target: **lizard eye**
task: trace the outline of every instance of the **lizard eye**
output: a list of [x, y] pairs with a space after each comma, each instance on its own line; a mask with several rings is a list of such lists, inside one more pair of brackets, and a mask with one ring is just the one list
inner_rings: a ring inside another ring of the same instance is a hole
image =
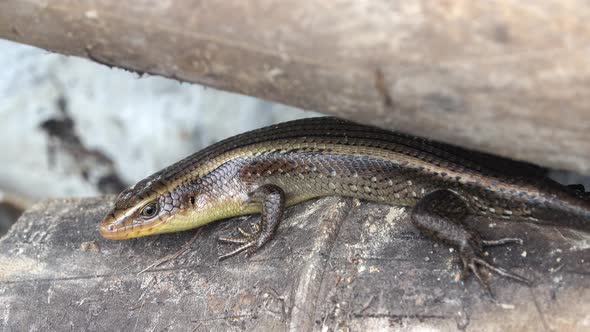
[[151, 202], [144, 206], [140, 213], [141, 216], [145, 218], [151, 218], [155, 216], [158, 212], [158, 204], [155, 202]]

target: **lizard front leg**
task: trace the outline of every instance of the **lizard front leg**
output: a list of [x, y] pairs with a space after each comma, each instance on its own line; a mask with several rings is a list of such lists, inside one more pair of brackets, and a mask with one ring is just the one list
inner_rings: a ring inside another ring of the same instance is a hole
[[247, 232], [238, 227], [238, 231], [242, 235], [238, 237], [222, 237], [218, 240], [225, 243], [241, 245], [232, 251], [219, 257], [219, 261], [236, 255], [244, 251], [248, 256], [252, 254], [267, 243], [273, 236], [279, 224], [282, 220], [285, 207], [285, 193], [280, 187], [268, 184], [258, 187], [255, 191], [250, 194], [250, 201], [255, 204], [259, 203], [262, 205], [260, 221], [254, 225], [252, 233]]

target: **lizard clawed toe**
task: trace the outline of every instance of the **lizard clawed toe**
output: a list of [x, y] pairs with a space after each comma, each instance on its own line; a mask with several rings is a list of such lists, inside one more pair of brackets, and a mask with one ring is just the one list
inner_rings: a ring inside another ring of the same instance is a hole
[[219, 242], [227, 244], [245, 244], [251, 242], [251, 239], [244, 237], [221, 237], [217, 239]]
[[239, 254], [240, 253], [246, 251], [248, 256], [255, 251], [256, 246], [255, 248], [256, 243], [253, 241], [244, 244], [232, 251], [222, 255], [218, 257], [218, 260], [221, 261]]
[[500, 238], [502, 239], [494, 240], [481, 240], [481, 245], [485, 247], [494, 246], [506, 245], [511, 244], [517, 244], [521, 245], [524, 243], [522, 239], [518, 238]]

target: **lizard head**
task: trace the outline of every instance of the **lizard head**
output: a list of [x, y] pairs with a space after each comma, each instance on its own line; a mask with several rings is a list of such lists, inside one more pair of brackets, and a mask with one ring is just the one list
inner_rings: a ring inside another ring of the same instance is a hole
[[[117, 197], [114, 207], [104, 218], [100, 224], [99, 231], [102, 236], [109, 239], [124, 239], [138, 237], [153, 234], [163, 233], [162, 226], [172, 218], [172, 204], [166, 204], [167, 193], [159, 189], [157, 184], [149, 178], [148, 178], [125, 190]], [[167, 200], [171, 203], [171, 197]]]
[[108, 239], [126, 239], [158, 234], [182, 231], [198, 227], [216, 220], [241, 214], [241, 207], [233, 194], [226, 192], [200, 192], [199, 188], [200, 179], [195, 179], [189, 183], [181, 183], [165, 181], [156, 173], [122, 192], [115, 201], [115, 206], [104, 218], [99, 226], [99, 231], [102, 236]]
[[179, 183], [167, 178], [163, 178], [162, 174], [166, 174], [166, 169], [139, 182], [133, 186], [124, 190], [116, 199], [114, 207], [104, 218], [99, 226], [99, 231], [102, 236], [108, 239], [126, 239], [158, 234], [182, 231], [197, 227], [215, 220], [210, 211], [215, 211], [211, 205], [206, 195], [198, 195], [197, 185]]

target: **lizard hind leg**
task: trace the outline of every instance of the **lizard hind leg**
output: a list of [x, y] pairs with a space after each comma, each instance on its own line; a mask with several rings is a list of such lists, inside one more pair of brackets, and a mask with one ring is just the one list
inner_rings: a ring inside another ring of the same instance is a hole
[[251, 232], [246, 231], [239, 227], [236, 229], [241, 235], [236, 237], [223, 237], [219, 238], [220, 242], [228, 244], [235, 244], [240, 246], [230, 252], [220, 256], [219, 261], [236, 255], [245, 251], [247, 256], [252, 254], [271, 240], [282, 218], [285, 207], [285, 195], [282, 189], [274, 185], [263, 185], [255, 190], [251, 195], [250, 199], [254, 203], [260, 203], [262, 207], [261, 217], [259, 222], [253, 226]]
[[411, 215], [412, 223], [424, 233], [435, 240], [457, 247], [463, 266], [462, 279], [472, 273], [490, 296], [493, 296], [488, 282], [481, 273], [481, 267], [485, 268], [502, 276], [527, 284], [530, 282], [525, 278], [494, 265], [483, 258], [483, 248], [487, 246], [502, 245], [513, 243], [522, 243], [522, 239], [512, 238], [507, 238], [495, 240], [482, 240], [478, 233], [468, 229], [463, 225], [469, 211], [463, 199], [453, 192], [448, 190], [437, 190], [423, 197], [414, 208]]

